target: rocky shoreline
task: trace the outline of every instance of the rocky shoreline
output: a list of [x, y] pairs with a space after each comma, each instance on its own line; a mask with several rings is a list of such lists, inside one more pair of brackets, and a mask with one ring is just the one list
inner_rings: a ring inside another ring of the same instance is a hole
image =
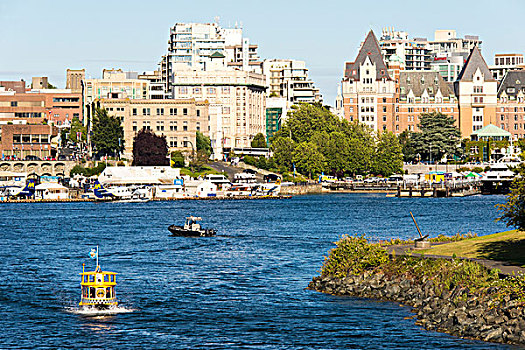
[[358, 275], [350, 275], [340, 278], [323, 275], [314, 278], [308, 285], [308, 289], [339, 296], [354, 296], [396, 302], [412, 307], [417, 317], [416, 324], [420, 325], [426, 329], [447, 333], [460, 337], [500, 343], [525, 344], [525, 309], [518, 299], [519, 295], [503, 295], [499, 303], [494, 302], [498, 293], [498, 287], [487, 287], [474, 293], [465, 287], [456, 286], [450, 289], [444, 288], [425, 276], [417, 280], [409, 276], [389, 276], [372, 270], [364, 272]]

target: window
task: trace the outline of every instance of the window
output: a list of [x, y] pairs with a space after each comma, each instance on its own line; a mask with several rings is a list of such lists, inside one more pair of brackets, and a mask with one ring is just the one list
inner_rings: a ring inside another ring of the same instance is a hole
[[137, 121], [133, 121], [132, 126], [133, 131], [134, 131], [136, 132], [138, 128], [137, 125]]
[[133, 108], [132, 111], [132, 115], [135, 116], [137, 115], [137, 108]]
[[199, 131], [201, 130], [200, 125], [200, 124], [198, 121], [196, 124], [196, 130]]
[[185, 121], [183, 123], [183, 131], [188, 131], [188, 123], [189, 122]]
[[17, 107], [18, 105], [17, 101], [11, 101], [11, 107]]
[[170, 131], [177, 131], [177, 122], [175, 121], [170, 121]]
[[151, 115], [150, 108], [143, 108], [142, 113], [144, 115], [149, 115], [147, 116]]
[[387, 118], [386, 115], [383, 115], [383, 122], [386, 122]]
[[386, 103], [386, 100], [388, 99], [384, 98], [383, 99], [383, 103]]
[[159, 131], [164, 131], [164, 122], [162, 121], [158, 121], [156, 126], [156, 130]]
[[173, 115], [177, 115], [177, 108], [170, 108], [170, 115], [175, 116]]
[[387, 107], [385, 106], [383, 106], [383, 112], [386, 113], [387, 111]]
[[188, 110], [189, 109], [185, 108], [183, 110], [183, 115], [186, 115], [184, 116], [188, 115]]
[[196, 113], [197, 117], [200, 117], [200, 110], [198, 109], [197, 108]]
[[21, 135], [13, 134], [13, 143], [21, 143]]
[[164, 115], [164, 108], [157, 108], [157, 115]]

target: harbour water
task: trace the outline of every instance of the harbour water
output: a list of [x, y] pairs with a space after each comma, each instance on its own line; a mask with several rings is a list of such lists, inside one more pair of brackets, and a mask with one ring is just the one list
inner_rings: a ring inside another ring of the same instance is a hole
[[[65, 347], [119, 349], [137, 348], [316, 349], [372, 348], [377, 349], [489, 349], [510, 347], [462, 339], [439, 333], [425, 331], [416, 326], [409, 309], [393, 303], [331, 296], [305, 290], [308, 283], [318, 272], [324, 256], [341, 234], [365, 234], [372, 239], [413, 238], [417, 235], [408, 212], [414, 213], [423, 232], [431, 235], [475, 232], [481, 235], [504, 230], [505, 225], [493, 221], [497, 215], [494, 205], [505, 201], [503, 196], [477, 196], [461, 198], [387, 198], [382, 194], [331, 194], [296, 197], [288, 200], [230, 201], [190, 201], [134, 203], [66, 203], [2, 204], [0, 226], [0, 315], [3, 326], [0, 335], [0, 348], [60, 348]], [[100, 260], [103, 269], [118, 272], [118, 295], [125, 312], [110, 316], [97, 317], [75, 313], [79, 299], [79, 276], [84, 262], [90, 268], [89, 250], [100, 245]], [[218, 236], [211, 238], [170, 237], [166, 226], [181, 222], [189, 214], [203, 216], [203, 225], [217, 228]]]

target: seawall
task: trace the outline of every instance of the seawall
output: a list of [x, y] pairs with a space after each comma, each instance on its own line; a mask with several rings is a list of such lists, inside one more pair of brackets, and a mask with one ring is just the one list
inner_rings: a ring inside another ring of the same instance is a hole
[[338, 278], [327, 276], [314, 277], [307, 289], [340, 296], [354, 296], [396, 302], [412, 307], [417, 319], [416, 323], [429, 330], [444, 332], [460, 337], [502, 343], [525, 344], [525, 310], [523, 306], [523, 295], [505, 295], [499, 304], [493, 303], [499, 287], [486, 287], [481, 292], [473, 293], [467, 288], [456, 286], [449, 290], [424, 277], [419, 282], [408, 276], [387, 276], [382, 273], [377, 273], [366, 271], [360, 275], [350, 275], [344, 278]]

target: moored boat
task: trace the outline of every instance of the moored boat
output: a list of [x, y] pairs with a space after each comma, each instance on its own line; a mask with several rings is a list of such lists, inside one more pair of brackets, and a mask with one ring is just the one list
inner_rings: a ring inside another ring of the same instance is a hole
[[173, 236], [196, 237], [208, 237], [213, 236], [217, 233], [215, 229], [206, 229], [202, 228], [198, 222], [203, 219], [200, 217], [188, 216], [184, 225], [185, 226], [171, 225], [167, 228], [172, 234]]
[[98, 261], [98, 245], [96, 249], [92, 249], [91, 253], [91, 257], [96, 259], [96, 269], [93, 271], [84, 271], [85, 265], [83, 263], [83, 271], [81, 274], [81, 299], [79, 305], [85, 307], [93, 307], [97, 309], [106, 309], [117, 306], [118, 302], [116, 297], [116, 293], [115, 289], [116, 285], [116, 272], [102, 271]]

